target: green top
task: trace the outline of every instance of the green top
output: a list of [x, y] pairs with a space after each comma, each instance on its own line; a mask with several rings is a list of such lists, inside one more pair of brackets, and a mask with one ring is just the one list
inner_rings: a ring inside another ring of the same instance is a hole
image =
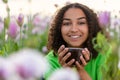
[[[102, 65], [105, 61], [105, 55], [99, 54], [98, 54], [97, 58], [93, 59], [91, 59], [89, 63], [84, 67], [85, 69], [91, 77], [92, 79], [93, 80], [102, 80], [102, 74], [101, 69], [100, 69]], [[45, 80], [48, 80], [49, 76], [51, 75], [53, 71], [61, 67], [61, 66], [58, 61], [58, 57], [56, 56], [54, 56], [53, 51], [50, 51], [48, 55], [46, 57], [48, 61], [50, 64], [50, 66], [48, 72], [46, 72], [46, 74], [44, 76]], [[107, 54], [109, 52], [108, 50]]]

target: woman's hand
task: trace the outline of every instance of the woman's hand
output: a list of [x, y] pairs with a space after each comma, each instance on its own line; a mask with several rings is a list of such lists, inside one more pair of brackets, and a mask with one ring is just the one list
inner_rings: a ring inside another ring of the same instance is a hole
[[[87, 65], [87, 61], [89, 61], [90, 60], [90, 52], [87, 50], [87, 48], [86, 48], [82, 51], [83, 56], [80, 56], [80, 60], [81, 60], [82, 64], [79, 63], [78, 61], [75, 61], [75, 59], [70, 60], [67, 64], [66, 61], [71, 56], [71, 53], [68, 52], [68, 48], [65, 48], [65, 46], [64, 45], [60, 46], [60, 48], [58, 49], [58, 60], [59, 60], [59, 62], [61, 64], [61, 66], [63, 66], [63, 67], [71, 67], [73, 63], [75, 62], [77, 70], [80, 76], [81, 80], [92, 80], [91, 77], [88, 75], [88, 73], [84, 70], [84, 66]], [[68, 52], [68, 53], [67, 52]], [[67, 53], [67, 54], [66, 53]], [[66, 55], [65, 54], [66, 54]], [[84, 57], [83, 57], [84, 56]]]
[[84, 55], [80, 56], [80, 59], [82, 63], [81, 65], [78, 61], [75, 62], [77, 70], [80, 76], [81, 80], [92, 80], [88, 73], [84, 70], [84, 66], [86, 66], [88, 61], [89, 61], [91, 56], [89, 50], [86, 48], [82, 50], [82, 54]]
[[[75, 59], [70, 60], [67, 64], [66, 61], [71, 56], [71, 53], [68, 52], [68, 48], [65, 48], [65, 46], [64, 45], [60, 46], [60, 48], [58, 49], [58, 60], [59, 60], [59, 62], [63, 67], [71, 67], [74, 62], [75, 62]], [[68, 52], [68, 53], [67, 52]], [[67, 53], [67, 54], [66, 53]], [[65, 54], [66, 54], [66, 55]]]
[[77, 68], [77, 70], [81, 80], [92, 80], [88, 73], [85, 71], [83, 66], [78, 63], [80, 62], [76, 61], [75, 63]]
[[86, 48], [85, 47], [82, 51], [82, 56], [81, 54], [80, 59], [82, 63], [81, 65], [83, 66], [83, 67], [87, 65], [87, 64], [90, 60], [91, 55], [88, 49]]

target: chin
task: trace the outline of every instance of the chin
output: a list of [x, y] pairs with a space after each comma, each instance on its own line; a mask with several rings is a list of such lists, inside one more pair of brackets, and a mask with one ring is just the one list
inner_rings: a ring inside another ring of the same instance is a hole
[[82, 46], [80, 45], [71, 45], [68, 47], [73, 47], [80, 48]]

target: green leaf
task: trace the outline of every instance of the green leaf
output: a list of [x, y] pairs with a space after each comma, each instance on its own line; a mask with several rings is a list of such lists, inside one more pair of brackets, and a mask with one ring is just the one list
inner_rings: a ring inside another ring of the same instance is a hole
[[5, 3], [8, 3], [8, 0], [1, 0]]

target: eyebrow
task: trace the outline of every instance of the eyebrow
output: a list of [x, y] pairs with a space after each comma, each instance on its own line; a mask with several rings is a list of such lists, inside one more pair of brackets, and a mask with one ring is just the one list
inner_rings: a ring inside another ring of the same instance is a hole
[[[79, 17], [81, 18], [77, 18], [77, 20], [86, 19], [86, 17]], [[67, 18], [63, 18], [63, 20], [72, 20], [68, 18]]]

